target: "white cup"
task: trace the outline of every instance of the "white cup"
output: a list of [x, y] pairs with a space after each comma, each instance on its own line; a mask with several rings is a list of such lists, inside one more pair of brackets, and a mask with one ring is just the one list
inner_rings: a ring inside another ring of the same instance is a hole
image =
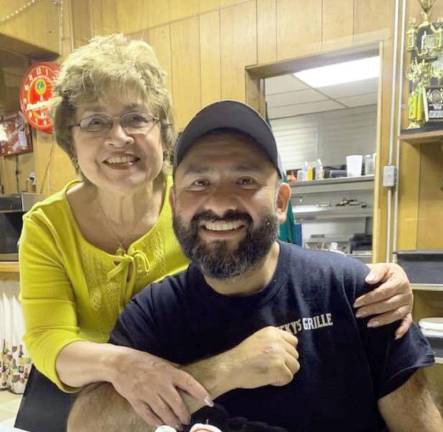
[[362, 170], [363, 156], [361, 155], [348, 155], [350, 156], [346, 156], [347, 176], [348, 177], [360, 177], [362, 174]]

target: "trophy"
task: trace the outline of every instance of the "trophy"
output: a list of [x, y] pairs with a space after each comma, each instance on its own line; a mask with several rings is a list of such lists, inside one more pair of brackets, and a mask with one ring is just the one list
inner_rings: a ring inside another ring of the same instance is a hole
[[406, 50], [411, 53], [411, 62], [407, 73], [407, 77], [410, 83], [409, 87], [408, 108], [409, 129], [421, 128], [430, 123], [443, 122], [443, 110], [442, 106], [443, 90], [442, 82], [443, 76], [443, 19], [432, 22], [430, 12], [436, 0], [418, 0], [422, 9], [421, 13], [423, 20], [419, 25], [415, 19], [410, 20], [408, 29], [406, 33]]

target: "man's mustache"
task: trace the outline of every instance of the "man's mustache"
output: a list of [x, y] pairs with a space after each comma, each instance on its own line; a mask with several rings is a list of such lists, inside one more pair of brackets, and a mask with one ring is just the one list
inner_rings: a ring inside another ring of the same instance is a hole
[[249, 225], [253, 223], [251, 216], [244, 212], [240, 212], [233, 210], [228, 210], [222, 217], [209, 210], [202, 212], [195, 215], [191, 220], [191, 225], [197, 225], [204, 221], [213, 222], [217, 222], [221, 221], [225, 222], [238, 221], [240, 220], [244, 222]]

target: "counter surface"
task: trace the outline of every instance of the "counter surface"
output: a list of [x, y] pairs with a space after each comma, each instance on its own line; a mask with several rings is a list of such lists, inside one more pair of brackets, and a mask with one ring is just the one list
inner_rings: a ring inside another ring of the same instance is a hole
[[0, 273], [18, 273], [19, 271], [19, 264], [18, 262], [8, 261], [0, 261]]

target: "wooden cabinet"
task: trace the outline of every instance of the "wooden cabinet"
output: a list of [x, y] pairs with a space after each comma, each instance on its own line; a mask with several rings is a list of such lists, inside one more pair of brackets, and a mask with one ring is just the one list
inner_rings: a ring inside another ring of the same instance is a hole
[[[405, 131], [399, 136], [400, 152], [399, 183], [399, 201], [397, 251], [443, 251], [443, 130], [416, 133]], [[430, 284], [423, 280], [413, 284], [415, 300], [413, 316], [415, 321], [425, 317], [443, 317], [443, 276], [439, 282]], [[428, 378], [443, 403], [443, 354], [437, 354], [437, 364], [427, 370]]]

